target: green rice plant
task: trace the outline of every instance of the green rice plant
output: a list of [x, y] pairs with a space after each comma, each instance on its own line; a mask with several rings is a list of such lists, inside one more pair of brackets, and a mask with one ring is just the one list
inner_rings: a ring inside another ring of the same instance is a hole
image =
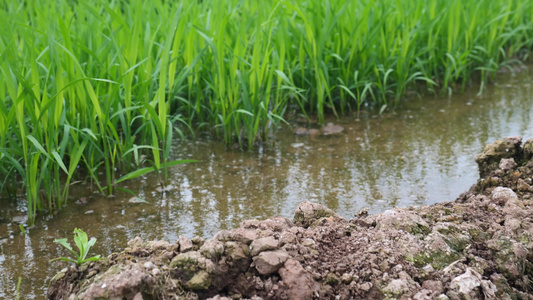
[[20, 277], [18, 277], [16, 288], [16, 300], [19, 300], [20, 298], [20, 287], [22, 280], [22, 278]]
[[250, 149], [276, 131], [289, 109], [304, 115], [316, 114], [320, 123], [328, 112], [337, 116], [351, 109], [374, 109], [381, 111], [400, 104], [407, 90], [427, 90], [444, 94], [465, 88], [473, 78], [479, 78], [483, 87], [498, 69], [525, 58], [533, 46], [533, 3], [527, 0], [431, 1], [367, 0], [305, 0], [227, 1], [205, 0], [164, 1], [120, 0], [104, 1], [90, 0], [78, 1], [60, 0], [26, 1], [4, 0], [0, 3], [0, 172], [3, 177], [1, 193], [15, 193], [12, 182], [23, 181], [30, 223], [38, 211], [58, 209], [65, 205], [71, 182], [87, 179], [100, 193], [113, 194], [124, 181], [149, 172], [160, 172], [162, 185], [168, 179], [168, 169], [179, 162], [169, 160], [173, 139], [185, 136], [183, 130], [213, 132], [228, 145]]

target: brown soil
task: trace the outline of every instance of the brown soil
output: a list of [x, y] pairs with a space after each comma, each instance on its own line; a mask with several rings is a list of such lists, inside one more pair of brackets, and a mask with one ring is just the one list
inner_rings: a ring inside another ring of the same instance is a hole
[[275, 299], [533, 299], [533, 285], [530, 278], [533, 274], [533, 139], [522, 145], [520, 137], [505, 138], [487, 146], [484, 152], [476, 157], [482, 178], [456, 201], [412, 208], [396, 208], [377, 215], [368, 215], [365, 210], [358, 212], [353, 220], [345, 220], [326, 207], [308, 202], [300, 203], [292, 220], [276, 217], [261, 221], [255, 220], [244, 221], [239, 228], [229, 231], [221, 231], [208, 241], [198, 237], [191, 240], [183, 236], [173, 244], [164, 241], [144, 242], [139, 238], [132, 240], [123, 252], [110, 255], [106, 260], [64, 269], [55, 276], [48, 291], [48, 299]]

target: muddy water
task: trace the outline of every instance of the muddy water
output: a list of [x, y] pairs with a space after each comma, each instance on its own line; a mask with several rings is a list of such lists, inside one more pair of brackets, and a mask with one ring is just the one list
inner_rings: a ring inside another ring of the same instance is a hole
[[332, 121], [345, 127], [340, 136], [300, 137], [293, 134], [298, 125], [287, 126], [280, 131], [273, 145], [246, 153], [224, 149], [220, 143], [202, 140], [177, 143], [173, 151], [174, 158], [195, 158], [197, 163], [172, 167], [166, 191], [156, 190], [159, 185], [157, 177], [148, 177], [129, 182], [127, 187], [137, 192], [147, 203], [132, 203], [128, 195], [120, 194], [115, 198], [107, 199], [92, 192], [88, 184], [74, 185], [71, 190], [72, 198], [67, 208], [52, 217], [42, 217], [26, 236], [20, 232], [19, 223], [24, 222], [23, 211], [25, 203], [0, 198], [0, 299], [14, 299], [17, 278], [21, 277], [20, 299], [43, 299], [50, 277], [67, 264], [62, 262], [49, 263], [49, 259], [67, 255], [67, 251], [54, 243], [54, 239], [64, 237], [72, 238], [72, 230], [78, 226], [99, 240], [90, 253], [106, 255], [123, 249], [128, 240], [140, 235], [145, 240], [165, 239], [174, 242], [180, 234], [191, 237], [197, 235], [209, 237], [218, 229], [235, 227], [242, 219], [261, 218], [276, 215], [291, 217], [297, 203], [306, 200], [322, 203], [346, 217], [366, 206], [374, 214], [395, 206], [419, 205], [452, 200], [476, 181], [478, 174], [473, 157], [488, 143], [505, 136], [520, 135], [527, 139], [533, 137], [533, 92], [528, 74], [522, 73], [517, 76], [503, 75], [479, 98], [476, 90], [448, 98], [411, 99], [401, 109], [378, 116], [363, 112]]

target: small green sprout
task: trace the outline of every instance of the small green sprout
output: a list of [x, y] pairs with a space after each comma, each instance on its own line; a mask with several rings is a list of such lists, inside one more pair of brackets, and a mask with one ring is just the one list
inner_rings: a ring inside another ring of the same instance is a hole
[[69, 243], [68, 243], [66, 238], [60, 239], [55, 239], [54, 242], [59, 244], [63, 246], [73, 253], [76, 259], [64, 257], [57, 258], [50, 260], [50, 262], [60, 260], [72, 262], [79, 266], [80, 265], [86, 262], [99, 260], [104, 259], [97, 255], [86, 259], [89, 250], [96, 242], [96, 238], [92, 237], [89, 241], [87, 235], [83, 230], [76, 228], [74, 231], [74, 240], [78, 249], [79, 249], [79, 254], [74, 251]]

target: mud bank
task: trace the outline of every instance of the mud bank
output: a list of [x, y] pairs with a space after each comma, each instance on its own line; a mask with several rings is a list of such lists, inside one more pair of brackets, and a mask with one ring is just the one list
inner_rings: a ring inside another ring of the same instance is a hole
[[356, 213], [353, 220], [343, 219], [331, 210], [318, 204], [303, 202], [296, 209], [293, 220], [277, 217], [264, 220], [246, 220], [237, 229], [219, 232], [211, 239], [181, 237], [176, 242], [131, 240], [124, 252], [111, 254], [106, 260], [64, 269], [53, 278], [47, 296], [50, 299], [282, 299], [533, 299], [533, 196], [533, 139], [523, 143], [520, 137], [504, 138], [487, 147], [476, 159], [480, 168], [481, 179], [454, 202], [411, 208], [396, 208], [377, 215], [368, 215], [364, 210]]

